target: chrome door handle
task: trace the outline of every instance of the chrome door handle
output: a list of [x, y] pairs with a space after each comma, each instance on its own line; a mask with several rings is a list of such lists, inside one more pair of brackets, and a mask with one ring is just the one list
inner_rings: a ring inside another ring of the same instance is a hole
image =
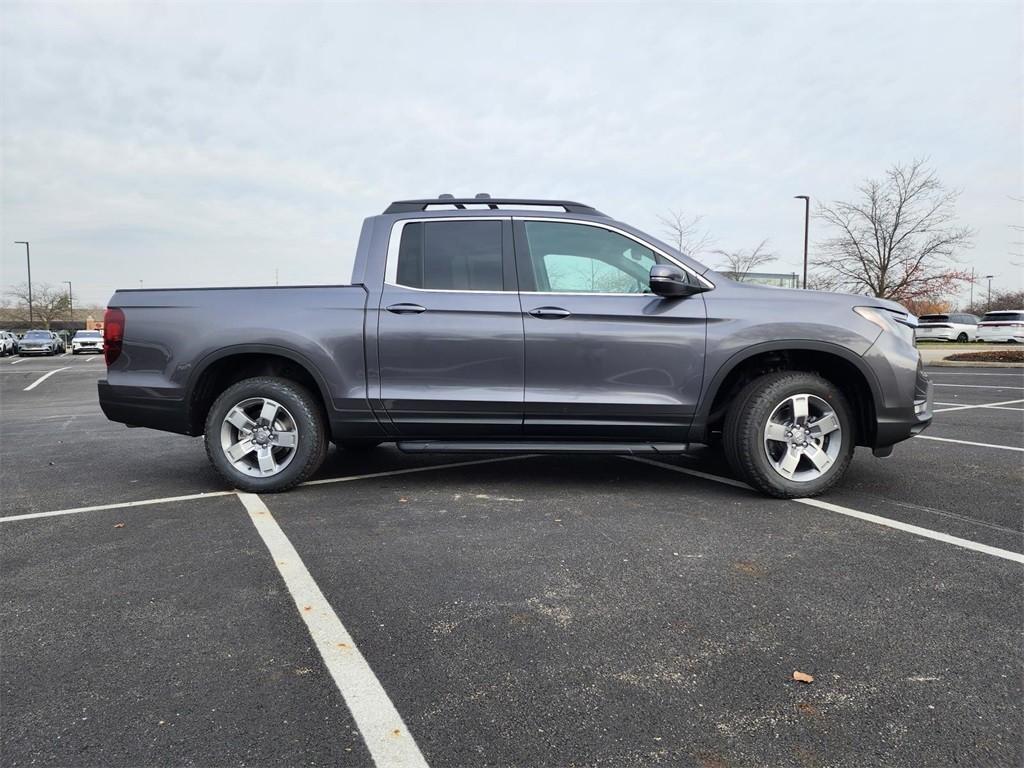
[[558, 319], [570, 316], [571, 312], [558, 307], [539, 307], [528, 312], [531, 316], [542, 319]]
[[386, 310], [395, 314], [418, 314], [427, 311], [425, 307], [416, 304], [408, 303], [400, 303], [392, 305], [386, 307]]

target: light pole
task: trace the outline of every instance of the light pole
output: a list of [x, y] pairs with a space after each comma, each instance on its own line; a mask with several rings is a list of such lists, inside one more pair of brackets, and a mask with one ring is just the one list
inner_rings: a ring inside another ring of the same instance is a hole
[[29, 316], [29, 325], [32, 326], [34, 324], [33, 319], [32, 291], [31, 274], [30, 251], [30, 246], [28, 241], [15, 241], [15, 244], [24, 244], [26, 247], [26, 255], [28, 278], [28, 294]]
[[808, 255], [809, 214], [809, 196], [805, 195], [796, 195], [793, 199], [802, 199], [805, 203], [805, 216], [804, 239], [803, 274], [803, 289], [807, 290]]
[[990, 309], [991, 301], [991, 281], [994, 275], [987, 275], [985, 276], [988, 281], [987, 299], [988, 309]]
[[69, 306], [70, 320], [73, 326], [74, 321], [73, 316], [73, 302], [72, 285], [71, 281], [64, 281], [64, 283], [68, 285], [68, 292]]

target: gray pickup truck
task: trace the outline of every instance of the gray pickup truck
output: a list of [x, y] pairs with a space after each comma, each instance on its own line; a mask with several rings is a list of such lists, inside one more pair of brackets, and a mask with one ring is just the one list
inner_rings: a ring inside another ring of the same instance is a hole
[[664, 454], [684, 452], [693, 444], [720, 444], [736, 474], [774, 497], [818, 495], [841, 479], [857, 444], [886, 457], [894, 444], [922, 431], [932, 419], [932, 388], [914, 344], [915, 318], [897, 303], [871, 297], [761, 287], [737, 282], [711, 270], [661, 241], [583, 204], [565, 201], [446, 197], [398, 202], [364, 222], [347, 284], [330, 286], [118, 290], [109, 303], [104, 328], [107, 378], [98, 382], [100, 406], [111, 421], [204, 437], [209, 460], [233, 487], [256, 492], [284, 491], [309, 477], [322, 464], [329, 442], [353, 451], [393, 440], [405, 452], [486, 452]]

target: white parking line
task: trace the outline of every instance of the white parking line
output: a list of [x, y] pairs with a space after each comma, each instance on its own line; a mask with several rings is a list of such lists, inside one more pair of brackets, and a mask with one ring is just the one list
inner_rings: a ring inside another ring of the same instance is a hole
[[69, 369], [66, 367], [62, 367], [49, 372], [40, 377], [23, 389], [23, 391], [31, 391], [41, 383], [50, 377], [57, 373]]
[[968, 405], [954, 403], [936, 402], [935, 405], [952, 406], [947, 408], [934, 409], [933, 412], [938, 413], [959, 410], [982, 408], [991, 408], [996, 409], [1018, 411], [1023, 410], [1018, 408], [1002, 408], [1005, 406], [1013, 404], [1024, 403], [1024, 399], [1005, 401], [987, 404], [966, 404]]
[[[67, 515], [88, 512], [203, 499], [234, 494], [236, 491], [213, 491], [179, 496], [124, 502], [7, 516], [0, 516], [0, 523]], [[511, 456], [408, 468], [361, 475], [327, 478], [303, 483], [297, 487], [345, 482], [366, 479], [468, 466], [472, 465], [517, 460], [530, 457], [528, 454]]]
[[[810, 498], [791, 499], [790, 501], [816, 507], [887, 527], [908, 532], [921, 537], [939, 541], [963, 548], [1024, 564], [1024, 554], [987, 545], [918, 526], [912, 525], [899, 521]], [[754, 489], [742, 482], [641, 457], [626, 457], [636, 461], [641, 462], [728, 485], [754, 491]]]
[[793, 499], [793, 501], [880, 525], [914, 534], [923, 537], [939, 541], [963, 548], [1024, 564], [1024, 554], [991, 546], [954, 536], [872, 514], [862, 512], [838, 505], [812, 498]]
[[11, 365], [16, 365], [27, 361], [30, 358], [19, 358], [10, 362]]
[[202, 499], [230, 495], [234, 494], [234, 491], [216, 491], [210, 492], [126, 502], [115, 503], [42, 512], [30, 513], [0, 517], [0, 523], [12, 522], [22, 520], [28, 520], [96, 511], [135, 507]]
[[1024, 448], [1012, 446], [985, 443], [945, 438], [928, 435], [919, 434], [914, 436], [915, 438], [929, 440], [960, 444], [981, 447], [1014, 451], [1020, 452], [1024, 452]]
[[934, 386], [964, 388], [977, 388], [1003, 390], [1012, 389], [1024, 389], [1024, 386], [1004, 385], [978, 385], [958, 384], [937, 382], [933, 382]]
[[427, 762], [390, 698], [292, 545], [262, 500], [256, 495], [238, 492], [238, 496], [267, 548], [299, 612], [354, 720], [376, 766], [426, 768]]
[[424, 467], [414, 467], [353, 476], [347, 476], [308, 481], [299, 486], [311, 486], [337, 483], [420, 472], [432, 469], [449, 468], [455, 468], [530, 458], [538, 454], [523, 454], [525, 455], [504, 456], [500, 457], [449, 463], [441, 465], [435, 465]]
[[929, 376], [934, 376], [938, 375], [945, 376], [1010, 376], [1020, 378], [1024, 378], [1024, 368], [1018, 373], [970, 373], [950, 372], [930, 370], [929, 372]]

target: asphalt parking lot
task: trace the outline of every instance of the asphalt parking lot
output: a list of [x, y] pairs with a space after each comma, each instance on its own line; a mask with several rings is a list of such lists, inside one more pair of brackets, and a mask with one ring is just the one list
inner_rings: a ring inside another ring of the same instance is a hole
[[[714, 451], [657, 462], [614, 457], [414, 457], [388, 446], [362, 453], [334, 451], [315, 480], [285, 495], [239, 496], [224, 487], [208, 465], [200, 440], [109, 424], [95, 402], [101, 358], [0, 359], [0, 569], [1, 764], [80, 766], [430, 765], [435, 766], [1020, 766], [1024, 760], [1024, 369], [933, 368], [938, 410], [932, 428], [882, 461], [859, 448], [846, 480], [818, 502], [768, 500], [735, 482]], [[796, 669], [814, 676], [813, 684], [793, 681]]]

